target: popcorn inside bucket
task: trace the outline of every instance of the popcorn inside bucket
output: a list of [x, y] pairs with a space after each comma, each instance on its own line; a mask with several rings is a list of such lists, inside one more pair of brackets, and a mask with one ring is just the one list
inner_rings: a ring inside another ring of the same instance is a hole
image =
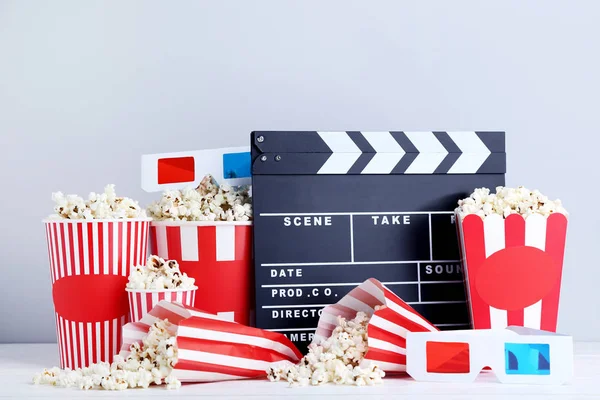
[[83, 219], [87, 220], [98, 219], [113, 219], [142, 218], [146, 218], [146, 211], [139, 206], [138, 202], [126, 197], [116, 197], [115, 184], [109, 184], [105, 188], [103, 193], [99, 194], [91, 192], [86, 200], [77, 195], [71, 194], [65, 195], [61, 192], [56, 192], [52, 194], [52, 199], [55, 203], [54, 210], [55, 214], [51, 215], [49, 219]]
[[521, 186], [513, 188], [498, 186], [495, 193], [490, 193], [490, 189], [486, 188], [478, 188], [467, 198], [458, 201], [458, 207], [456, 210], [460, 217], [471, 214], [475, 214], [482, 217], [496, 214], [501, 215], [505, 218], [514, 214], [519, 214], [527, 217], [535, 214], [539, 214], [547, 217], [552, 214], [561, 214], [568, 215], [560, 199], [552, 200], [538, 190], [531, 190]]
[[252, 221], [252, 208], [250, 187], [232, 187], [225, 183], [219, 185], [211, 175], [206, 175], [202, 180], [197, 188], [189, 187], [179, 190], [168, 190], [164, 192], [160, 200], [148, 206], [148, 213], [154, 220], [183, 221]]
[[136, 322], [142, 319], [144, 315], [153, 309], [162, 300], [179, 303], [193, 307], [197, 288], [194, 284], [195, 280], [180, 270], [178, 262], [174, 260], [165, 260], [152, 254], [148, 259], [145, 265], [134, 266], [129, 276], [129, 280], [126, 286], [129, 301], [130, 319], [131, 322]]
[[195, 279], [190, 277], [184, 272], [181, 271], [177, 260], [166, 260], [155, 255], [151, 255], [148, 259], [145, 265], [140, 265], [133, 267], [128, 279], [127, 288], [132, 289], [157, 290], [164, 289], [190, 289], [194, 288]]

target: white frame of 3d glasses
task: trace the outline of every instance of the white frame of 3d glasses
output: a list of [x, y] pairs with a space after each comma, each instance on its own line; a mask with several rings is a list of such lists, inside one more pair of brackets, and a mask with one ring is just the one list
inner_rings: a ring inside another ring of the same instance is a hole
[[[471, 382], [475, 380], [485, 366], [489, 366], [498, 379], [502, 383], [541, 384], [562, 384], [569, 383], [573, 376], [573, 341], [571, 336], [521, 327], [509, 327], [505, 329], [466, 330], [431, 332], [407, 332], [406, 345], [407, 373], [417, 381], [454, 382]], [[536, 375], [506, 374], [504, 343], [549, 344], [550, 373], [546, 375]], [[470, 373], [439, 373], [427, 372], [426, 343], [431, 341], [438, 342], [456, 342], [469, 343]]]

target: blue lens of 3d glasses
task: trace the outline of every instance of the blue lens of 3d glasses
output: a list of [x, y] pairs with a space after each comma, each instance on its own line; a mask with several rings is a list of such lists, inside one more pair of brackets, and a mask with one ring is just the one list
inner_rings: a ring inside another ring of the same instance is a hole
[[550, 375], [550, 349], [549, 344], [508, 343], [505, 343], [505, 364], [506, 374], [517, 375]]
[[225, 179], [240, 178], [246, 178], [251, 177], [251, 156], [249, 152], [245, 152], [241, 153], [231, 153], [223, 154], [223, 173]]

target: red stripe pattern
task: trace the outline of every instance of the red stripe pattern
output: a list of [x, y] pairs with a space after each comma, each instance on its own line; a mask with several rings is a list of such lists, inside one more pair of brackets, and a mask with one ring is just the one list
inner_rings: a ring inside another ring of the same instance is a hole
[[180, 303], [187, 306], [193, 306], [195, 298], [196, 289], [190, 289], [188, 290], [164, 291], [165, 292], [138, 290], [128, 290], [129, 308], [130, 311], [129, 316], [131, 322], [136, 322], [140, 320], [162, 300]]
[[241, 324], [249, 325], [254, 301], [253, 282], [252, 237], [252, 225], [245, 223], [217, 222], [213, 225], [199, 224], [192, 222], [161, 222], [152, 222], [150, 229], [150, 241], [153, 253], [164, 259], [175, 259], [180, 265], [181, 271], [194, 278], [198, 289], [195, 300], [194, 306], [212, 313], [225, 316]]
[[[505, 244], [506, 248], [524, 246], [525, 244], [525, 219], [517, 214], [512, 214], [507, 217], [505, 221]], [[507, 312], [507, 325], [522, 326], [524, 325], [524, 310], [511, 310]]]
[[[124, 290], [131, 266], [144, 264], [146, 259], [149, 220], [110, 220], [86, 221], [59, 220], [45, 222], [55, 313], [55, 318], [61, 368], [81, 368], [100, 361], [111, 362], [121, 345], [122, 326], [129, 320], [127, 297]], [[136, 228], [126, 229], [127, 224]]]
[[[479, 329], [485, 327], [490, 328], [491, 326], [489, 307], [477, 294], [475, 286], [475, 278], [486, 258], [484, 235], [483, 220], [476, 216], [466, 216], [463, 221], [458, 223], [461, 241], [461, 252], [463, 268], [463, 274], [468, 299], [470, 307], [470, 313], [473, 329]], [[461, 221], [460, 216], [456, 215], [456, 220]], [[479, 232], [479, 234], [474, 233]]]
[[[372, 315], [368, 327], [368, 345], [369, 349], [365, 356], [365, 360], [373, 361], [382, 369], [387, 372], [397, 372], [406, 371], [406, 332], [438, 331], [439, 330], [376, 279], [371, 278], [355, 288], [345, 296], [336, 304], [325, 307], [319, 321], [315, 336], [314, 342], [318, 343], [328, 338], [335, 327], [338, 315], [348, 319], [354, 318], [357, 312], [362, 311]], [[375, 311], [375, 306], [385, 305], [386, 307]]]
[[[497, 227], [502, 231], [490, 230], [486, 232], [484, 219], [476, 215], [468, 215], [462, 219], [457, 216], [466, 284], [473, 328], [479, 329], [502, 328], [506, 326], [495, 326], [491, 316], [492, 311], [498, 316], [497, 310], [492, 310], [490, 306], [478, 293], [476, 281], [486, 266], [486, 262], [489, 257], [511, 249], [529, 247], [535, 247], [544, 251], [551, 259], [558, 272], [558, 280], [551, 290], [540, 299], [542, 307], [529, 306], [521, 309], [499, 310], [506, 313], [506, 325], [525, 326], [532, 328], [555, 332], [557, 325], [558, 308], [567, 228], [567, 216], [556, 213], [544, 218], [535, 214], [531, 220], [520, 215], [510, 215]], [[510, 281], [520, 279], [516, 276], [502, 276], [496, 285], [501, 285], [507, 293], [513, 293], [510, 286]], [[528, 281], [528, 287], [533, 291], [537, 288], [539, 278]], [[497, 251], [486, 256], [486, 246], [493, 240], [493, 246]], [[529, 324], [526, 316], [529, 312]]]
[[[549, 217], [547, 221], [547, 228], [545, 248], [546, 253], [549, 254], [559, 268], [560, 276], [562, 276], [564, 254], [566, 242], [567, 222], [567, 218], [560, 214], [554, 214]], [[558, 313], [560, 293], [560, 281], [550, 292], [549, 294], [542, 299], [541, 329], [543, 330], [555, 332], [557, 327]]]
[[167, 319], [175, 325], [173, 333], [177, 335], [178, 361], [174, 368], [174, 375], [183, 382], [207, 382], [264, 377], [268, 367], [275, 363], [297, 363], [303, 355], [284, 335], [242, 325], [235, 322], [227, 321], [215, 315], [201, 311], [192, 307], [166, 301], [161, 301], [139, 321], [127, 324], [123, 330], [123, 344], [120, 354], [125, 357], [129, 354], [129, 348], [132, 343], [140, 343], [154, 321], [158, 319]]

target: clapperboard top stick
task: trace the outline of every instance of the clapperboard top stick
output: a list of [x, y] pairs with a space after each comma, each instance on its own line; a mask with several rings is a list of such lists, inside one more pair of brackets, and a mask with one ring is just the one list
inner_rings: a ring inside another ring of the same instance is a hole
[[[360, 132], [356, 131], [340, 132], [301, 131], [289, 132], [259, 131], [252, 133], [253, 157], [253, 173], [258, 174], [265, 172], [272, 174], [480, 174], [505, 172], [504, 132], [404, 132], [400, 131], [384, 132]], [[280, 163], [275, 169], [270, 166], [275, 162]]]
[[506, 160], [503, 132], [389, 132], [256, 131], [251, 134], [256, 298], [256, 323], [258, 327], [283, 332], [301, 347], [310, 341], [323, 307], [335, 303], [357, 285], [369, 278], [376, 278], [440, 329], [458, 329], [470, 327], [453, 211], [459, 201], [478, 187], [503, 186]]

